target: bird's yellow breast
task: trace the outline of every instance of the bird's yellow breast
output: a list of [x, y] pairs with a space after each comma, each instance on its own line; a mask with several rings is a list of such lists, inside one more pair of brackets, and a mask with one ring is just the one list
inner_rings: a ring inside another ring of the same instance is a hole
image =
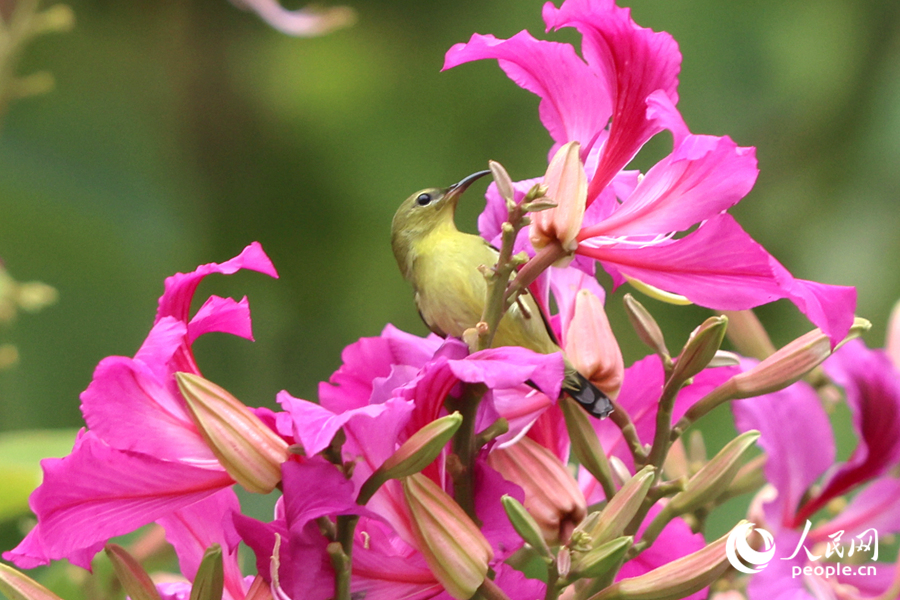
[[[417, 241], [411, 261], [410, 279], [415, 291], [415, 300], [422, 317], [431, 329], [439, 334], [461, 337], [465, 330], [475, 326], [482, 317], [487, 288], [486, 282], [478, 266], [493, 267], [499, 254], [480, 237], [460, 232], [454, 228], [433, 232]], [[513, 305], [501, 321], [493, 341], [493, 346], [522, 346], [543, 353], [551, 353], [559, 350], [547, 331], [538, 307], [529, 295], [521, 296], [522, 309], [518, 303]]]

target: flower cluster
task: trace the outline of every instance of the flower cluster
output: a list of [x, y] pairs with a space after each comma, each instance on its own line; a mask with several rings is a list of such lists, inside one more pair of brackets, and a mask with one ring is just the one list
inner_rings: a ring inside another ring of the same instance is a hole
[[[514, 182], [496, 162], [479, 226], [484, 237], [502, 247], [498, 265], [484, 265], [485, 276], [502, 282], [521, 265], [499, 302], [509, 303], [530, 288], [564, 353], [541, 354], [519, 346], [478, 349], [463, 339], [415, 336], [388, 325], [378, 337], [364, 338], [344, 349], [341, 366], [311, 401], [280, 392], [280, 410], [251, 409], [202, 375], [192, 353], [192, 342], [205, 333], [222, 332], [252, 339], [248, 302], [211, 296], [193, 316], [189, 306], [204, 277], [247, 269], [278, 277], [272, 264], [255, 242], [231, 260], [167, 278], [153, 327], [135, 357], [109, 357], [100, 363], [80, 400], [86, 424], [69, 456], [43, 461], [44, 481], [30, 499], [38, 524], [5, 558], [26, 569], [64, 558], [86, 569], [104, 547], [131, 597], [260, 600], [439, 598], [699, 599], [728, 569], [727, 536], [710, 542], [703, 536], [703, 519], [718, 503], [758, 485], [763, 463], [745, 459], [757, 439], [769, 457], [764, 471], [778, 495], [761, 508], [779, 543], [832, 500], [873, 479], [845, 513], [809, 533], [815, 543], [840, 528], [872, 527], [872, 512], [897, 496], [891, 470], [900, 458], [898, 375], [858, 343], [849, 344], [825, 363], [828, 376], [845, 389], [863, 441], [850, 461], [827, 472], [821, 488], [809, 488], [834, 461], [830, 429], [815, 392], [798, 381], [868, 325], [854, 316], [855, 290], [795, 279], [725, 212], [752, 189], [757, 172], [753, 151], [726, 138], [691, 134], [676, 108], [680, 54], [671, 36], [641, 28], [611, 0], [569, 0], [543, 7], [547, 29], [574, 28], [584, 37], [580, 55], [568, 44], [537, 40], [524, 31], [506, 40], [478, 34], [447, 52], [446, 68], [477, 59], [495, 59], [514, 82], [541, 97], [540, 116], [554, 141], [545, 177]], [[597, 263], [619, 284], [627, 282], [658, 297], [736, 312], [784, 297], [794, 303], [818, 328], [757, 363], [720, 350], [729, 318], [715, 315], [700, 325], [679, 351], [671, 354], [661, 331], [643, 305], [626, 295], [630, 322], [653, 353], [626, 369], [603, 308], [605, 292], [594, 277]], [[154, 522], [161, 525], [179, 560], [184, 581], [154, 585], [135, 560], [108, 540]], [[733, 399], [740, 434], [710, 459], [686, 451], [680, 434], [710, 410]], [[568, 363], [615, 401], [609, 420], [593, 420], [561, 392]], [[664, 130], [673, 134], [673, 151], [645, 174], [624, 169], [646, 141]], [[280, 493], [272, 520], [264, 523], [242, 514], [234, 484], [254, 493]], [[41, 596], [24, 576], [1, 570], [0, 583], [33, 600]], [[255, 553], [256, 574], [244, 577], [236, 551], [241, 540]], [[754, 598], [768, 597], [769, 579], [760, 575], [747, 588]], [[897, 520], [886, 516], [876, 524], [891, 532]], [[809, 434], [823, 445], [812, 451]]]

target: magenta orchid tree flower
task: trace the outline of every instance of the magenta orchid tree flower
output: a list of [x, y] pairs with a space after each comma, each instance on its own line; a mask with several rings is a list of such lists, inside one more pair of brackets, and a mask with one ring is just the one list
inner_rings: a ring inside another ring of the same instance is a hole
[[[583, 221], [577, 233], [576, 255], [599, 263], [612, 276], [616, 286], [630, 279], [716, 310], [743, 310], [782, 298], [789, 299], [837, 344], [851, 327], [855, 305], [855, 289], [795, 279], [725, 212], [751, 190], [758, 173], [753, 149], [739, 146], [729, 138], [691, 134], [675, 107], [681, 56], [672, 36], [639, 27], [632, 20], [628, 9], [616, 7], [613, 0], [566, 0], [559, 8], [548, 2], [542, 12], [548, 31], [573, 26], [583, 37], [581, 57], [569, 44], [538, 40], [524, 31], [506, 40], [479, 34], [447, 51], [445, 70], [473, 60], [497, 59], [501, 68], [517, 85], [541, 97], [540, 118], [553, 139], [552, 156], [566, 143], [578, 142], [588, 180]], [[666, 129], [674, 135], [673, 152], [642, 176], [623, 170], [647, 140]], [[486, 216], [479, 221], [482, 233], [489, 240], [496, 236], [506, 208], [495, 189], [489, 190]], [[515, 186], [519, 197], [535, 180]], [[583, 260], [572, 264], [585, 268]], [[558, 202], [575, 201], [559, 197]]]
[[[529, 404], [525, 397], [540, 394], [543, 398], [558, 397], [563, 375], [562, 356], [538, 354], [522, 348], [496, 348], [470, 354], [466, 345], [456, 339], [418, 338], [388, 326], [379, 338], [364, 338], [343, 351], [344, 364], [320, 390], [319, 404], [297, 399], [282, 391], [278, 399], [285, 411], [276, 415], [279, 433], [301, 446], [305, 457], [283, 464], [283, 498], [272, 524], [261, 524], [245, 517], [236, 516], [239, 532], [256, 554], [259, 572], [269, 579], [278, 596], [290, 598], [327, 598], [333, 595], [335, 575], [324, 551], [326, 542], [314, 520], [318, 517], [352, 514], [361, 516], [355, 532], [351, 590], [371, 598], [449, 598], [448, 592], [431, 571], [413, 529], [412, 518], [399, 481], [387, 481], [362, 508], [356, 501], [363, 483], [415, 432], [446, 413], [445, 398], [459, 394], [463, 384], [481, 383], [488, 387], [477, 419], [479, 432], [505, 413], [514, 418], [511, 435], [518, 438], [529, 423], [520, 406], [514, 416], [506, 411], [515, 404], [508, 399], [514, 393], [532, 407], [531, 422], [547, 407], [547, 400]], [[504, 514], [499, 498], [505, 493], [524, 501], [523, 491], [493, 470], [483, 458], [476, 460], [475, 510], [494, 555], [491, 565], [498, 575], [495, 581], [511, 598], [528, 598], [543, 593], [541, 582], [530, 580], [502, 562], [523, 544]], [[354, 465], [349, 479], [334, 465], [316, 456], [328, 447], [338, 431], [343, 431], [342, 463]], [[422, 472], [443, 489], [452, 486], [443, 461], [438, 459]], [[531, 390], [526, 381], [541, 391]]]
[[[859, 442], [847, 462], [834, 464], [836, 450], [831, 424], [815, 390], [801, 381], [779, 392], [734, 403], [733, 408], [738, 430], [756, 429], [762, 432], [759, 443], [768, 456], [764, 472], [772, 488], [764, 488], [759, 497], [764, 527], [773, 534], [778, 557], [752, 578], [747, 591], [751, 600], [775, 597], [802, 600], [833, 598], [837, 586], [850, 585], [858, 591], [849, 598], [878, 596], [896, 582], [896, 566], [879, 561], [876, 573], [865, 576], [856, 571], [827, 578], [815, 575], [796, 576], [799, 569], [845, 558], [851, 544], [871, 542], [873, 530], [876, 538], [900, 532], [900, 482], [895, 473], [900, 461], [900, 372], [884, 351], [868, 349], [861, 340], [850, 341], [823, 364], [827, 374], [844, 389]], [[856, 493], [837, 517], [823, 516], [819, 511], [840, 496]], [[865, 550], [864, 560], [874, 560], [871, 546]]]
[[18, 546], [3, 557], [26, 569], [63, 558], [88, 569], [92, 559], [110, 538], [130, 532], [153, 521], [162, 524], [180, 559], [183, 573], [192, 578], [207, 546], [219, 542], [226, 555], [226, 593], [230, 599], [242, 599], [245, 589], [236, 562], [238, 537], [230, 515], [240, 508], [231, 487], [234, 482], [214, 456], [194, 424], [173, 378], [176, 372], [200, 373], [190, 348], [195, 339], [206, 333], [225, 332], [252, 340], [249, 309], [246, 297], [238, 302], [212, 295], [192, 318], [189, 311], [196, 288], [209, 273], [232, 274], [244, 268], [277, 277], [276, 269], [256, 242], [228, 262], [203, 265], [192, 272], [168, 277], [151, 333], [133, 358], [114, 356], [101, 361], [89, 386], [81, 396], [83, 413], [88, 429], [80, 432], [70, 456], [42, 461], [44, 480], [29, 501], [39, 523]]

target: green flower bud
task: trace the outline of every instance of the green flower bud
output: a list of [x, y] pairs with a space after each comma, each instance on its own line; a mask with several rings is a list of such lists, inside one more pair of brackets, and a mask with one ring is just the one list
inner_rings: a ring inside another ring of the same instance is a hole
[[670, 354], [666, 346], [663, 334], [658, 324], [642, 304], [637, 301], [631, 294], [625, 294], [624, 299], [624, 304], [629, 321], [640, 339], [665, 361], [670, 358]]
[[568, 582], [578, 579], [592, 579], [601, 577], [612, 571], [617, 571], [624, 561], [627, 552], [632, 546], [634, 537], [627, 536], [614, 539], [575, 557], [567, 577]]
[[[621, 580], [589, 598], [589, 600], [677, 600], [698, 592], [715, 581], [728, 569], [729, 565], [725, 550], [727, 539], [730, 534], [729, 533], [698, 551], [669, 563], [642, 575]], [[738, 526], [746, 522], [742, 521]]]
[[579, 462], [601, 485], [608, 499], [615, 495], [615, 487], [609, 462], [598, 439], [597, 434], [589, 420], [586, 412], [573, 400], [567, 395], [558, 401], [562, 410], [572, 446], [572, 451]]
[[224, 571], [221, 546], [214, 544], [206, 550], [200, 564], [191, 589], [190, 600], [222, 600], [224, 585]]
[[534, 519], [527, 511], [524, 506], [514, 498], [505, 494], [501, 499], [501, 502], [507, 515], [513, 527], [523, 540], [533, 548], [544, 558], [549, 561], [553, 561], [553, 556], [542, 535], [540, 527]]
[[383, 483], [391, 479], [399, 479], [419, 472], [435, 460], [441, 451], [461, 425], [463, 418], [458, 412], [454, 413], [433, 421], [415, 433], [369, 477], [363, 485], [358, 496], [358, 503], [365, 504]]
[[41, 585], [17, 570], [7, 565], [0, 563], [0, 591], [10, 600], [61, 600], [59, 597]]
[[740, 435], [727, 444], [715, 457], [708, 462], [687, 482], [685, 489], [671, 498], [646, 529], [641, 541], [651, 543], [671, 520], [680, 515], [694, 511], [698, 508], [714, 501], [726, 491], [742, 465], [742, 458], [760, 436], [759, 431], [751, 430]]
[[161, 600], [158, 592], [150, 577], [136, 559], [120, 546], [112, 543], [107, 543], [104, 550], [111, 562], [117, 577], [127, 595], [133, 600]]
[[672, 380], [680, 384], [702, 371], [714, 357], [719, 349], [724, 338], [728, 322], [727, 317], [719, 316], [709, 318], [695, 330], [679, 355], [676, 362], [671, 376]]
[[593, 527], [586, 531], [593, 541], [593, 546], [597, 547], [620, 536], [640, 508], [650, 489], [655, 477], [656, 470], [651, 464], [642, 469], [624, 484], [603, 510]]

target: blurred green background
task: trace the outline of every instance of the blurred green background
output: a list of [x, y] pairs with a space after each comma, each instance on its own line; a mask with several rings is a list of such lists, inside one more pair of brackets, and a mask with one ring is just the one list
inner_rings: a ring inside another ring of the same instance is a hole
[[[197, 298], [214, 294], [250, 297], [256, 343], [220, 335], [203, 337], [194, 348], [205, 374], [250, 405], [273, 405], [278, 390], [314, 399], [318, 383], [339, 367], [341, 349], [361, 336], [377, 335], [387, 322], [417, 333], [425, 333], [391, 255], [388, 238], [391, 217], [400, 200], [419, 188], [449, 184], [497, 159], [518, 179], [543, 174], [550, 140], [537, 117], [538, 99], [511, 83], [492, 60], [440, 72], [445, 50], [476, 32], [508, 37], [525, 28], [544, 38], [539, 0], [351, 1], [358, 14], [357, 25], [314, 40], [287, 37], [223, 0], [72, 1], [77, 26], [69, 33], [41, 37], [27, 48], [18, 72], [51, 71], [58, 82], [53, 93], [13, 103], [0, 130], [0, 257], [17, 280], [41, 280], [59, 289], [59, 303], [36, 315], [22, 314], [0, 339], [18, 346], [20, 364], [0, 373], [0, 431], [81, 426], [78, 398], [98, 361], [109, 354], [133, 355], [150, 328], [165, 276], [208, 262], [227, 260], [252, 240], [260, 241], [281, 274], [278, 281], [253, 273], [208, 278]], [[674, 34], [683, 53], [679, 105], [692, 132], [731, 136], [741, 145], [757, 147], [761, 173], [755, 189], [733, 212], [746, 229], [798, 277], [859, 287], [858, 313], [873, 322], [869, 345], [882, 346], [886, 318], [900, 291], [900, 4], [894, 0], [758, 0], [751, 2], [634, 0], [628, 3], [638, 24]], [[676, 348], [706, 315], [704, 309], [672, 307], [645, 300]], [[779, 345], [811, 328], [792, 305], [781, 302], [758, 311]], [[608, 302], [628, 364], [645, 353], [624, 319], [619, 291]], [[461, 206], [460, 225], [472, 232], [481, 207], [480, 184]], [[670, 140], [663, 135], [636, 159], [643, 170], [668, 152]], [[707, 433], [725, 442], [727, 413]], [[11, 548], [15, 533], [4, 529], [0, 547]], [[550, 38], [578, 42], [571, 33]]]

